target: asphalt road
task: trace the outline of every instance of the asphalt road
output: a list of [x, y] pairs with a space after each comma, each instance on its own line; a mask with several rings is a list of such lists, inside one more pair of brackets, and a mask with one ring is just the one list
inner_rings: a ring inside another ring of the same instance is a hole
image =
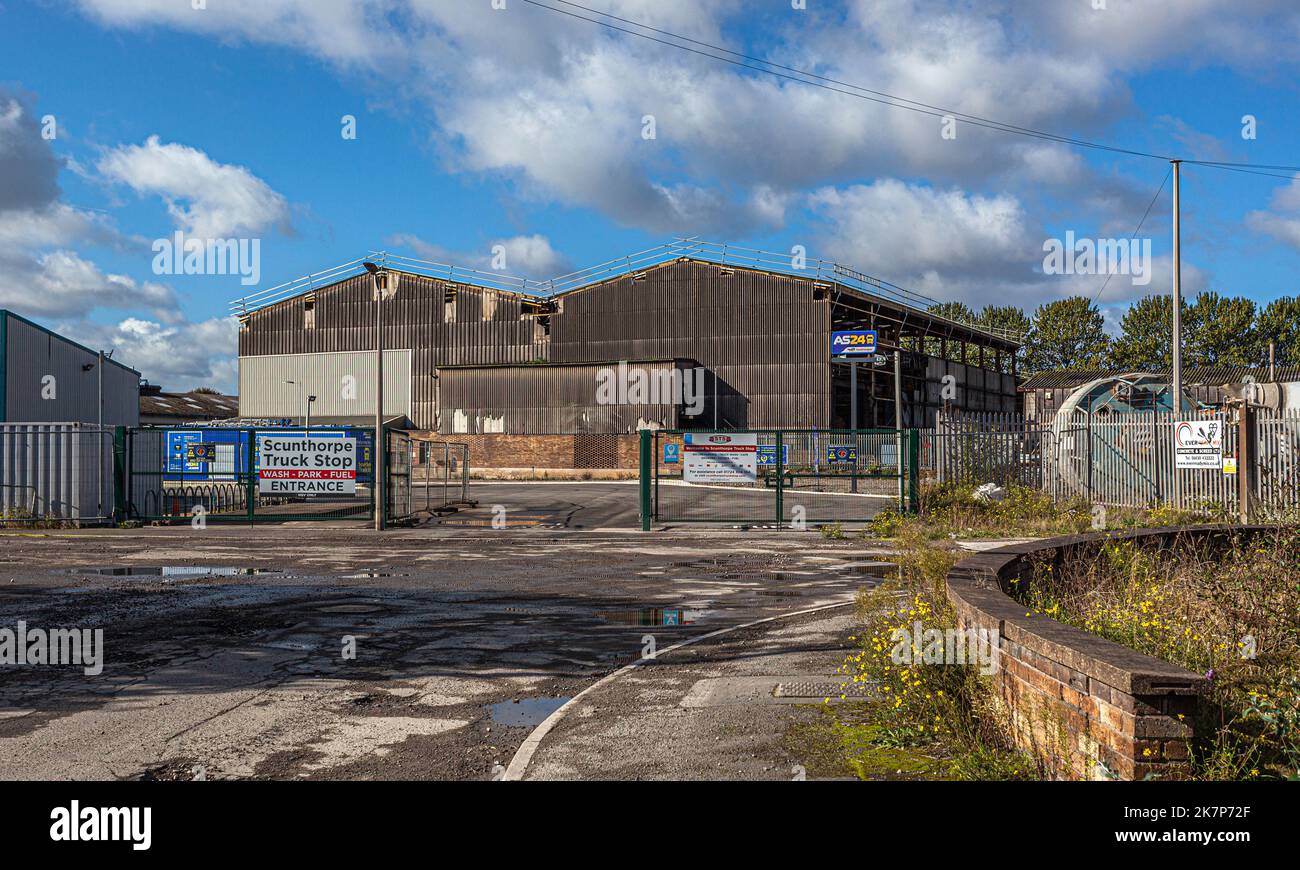
[[[846, 600], [881, 571], [865, 543], [827, 542], [815, 533], [549, 533], [542, 527], [440, 527], [377, 533], [347, 524], [292, 524], [254, 528], [213, 525], [203, 531], [182, 527], [72, 532], [5, 532], [0, 550], [0, 627], [103, 629], [103, 673], [88, 677], [76, 666], [10, 665], [0, 667], [0, 778], [417, 778], [488, 779], [499, 773], [533, 725], [564, 699], [642, 654], [648, 641], [664, 647], [686, 636], [783, 612]], [[562, 507], [565, 499], [613, 517], [622, 507], [519, 486], [482, 487], [503, 497], [490, 503]], [[260, 574], [103, 574], [98, 571], [167, 567], [262, 569]]]

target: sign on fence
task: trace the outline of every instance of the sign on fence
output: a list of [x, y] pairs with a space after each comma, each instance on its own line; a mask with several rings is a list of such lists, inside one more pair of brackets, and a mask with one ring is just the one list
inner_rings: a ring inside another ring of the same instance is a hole
[[[778, 466], [776, 445], [759, 445], [757, 448], [757, 465], [761, 467], [774, 467]], [[781, 447], [781, 464], [784, 468], [789, 466], [789, 445], [784, 443]]]
[[1177, 469], [1220, 469], [1222, 462], [1224, 423], [1219, 420], [1208, 420], [1175, 421], [1174, 430], [1175, 464]]
[[289, 495], [320, 494], [338, 494], [355, 495], [357, 470], [357, 442], [355, 438], [325, 438], [298, 436], [280, 436], [260, 434], [258, 440], [259, 470], [259, 491], [263, 494]]
[[685, 459], [682, 479], [688, 483], [754, 483], [757, 478], [757, 435], [752, 433], [746, 434], [724, 433], [687, 433], [683, 436]]

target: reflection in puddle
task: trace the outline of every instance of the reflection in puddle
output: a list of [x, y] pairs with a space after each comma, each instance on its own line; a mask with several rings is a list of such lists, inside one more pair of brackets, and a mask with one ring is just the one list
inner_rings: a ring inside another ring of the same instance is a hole
[[644, 627], [655, 627], [688, 625], [708, 616], [713, 611], [702, 609], [668, 608], [645, 608], [637, 609], [598, 612], [594, 615], [603, 620], [626, 625]]
[[65, 573], [83, 575], [110, 576], [192, 577], [197, 576], [237, 576], [282, 573], [277, 570], [260, 568], [217, 566], [116, 566], [114, 567], [88, 567], [67, 569]]
[[549, 715], [568, 701], [569, 697], [538, 697], [520, 699], [488, 705], [492, 721], [504, 726], [525, 727], [535, 727], [545, 720]]
[[389, 577], [406, 577], [410, 575], [404, 573], [375, 570], [369, 570], [356, 573], [341, 575], [342, 579], [369, 579]]

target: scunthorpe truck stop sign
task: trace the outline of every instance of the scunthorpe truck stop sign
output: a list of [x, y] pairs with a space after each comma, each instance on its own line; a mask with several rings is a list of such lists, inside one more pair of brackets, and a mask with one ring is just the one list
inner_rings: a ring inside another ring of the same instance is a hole
[[273, 495], [354, 495], [356, 491], [357, 461], [357, 443], [355, 438], [328, 438], [258, 434], [259, 467], [259, 493]]
[[877, 332], [873, 330], [859, 330], [855, 331], [837, 331], [832, 333], [831, 340], [831, 356], [875, 356], [877, 349]]
[[757, 435], [752, 433], [691, 432], [684, 436], [684, 457], [683, 480], [688, 483], [754, 483], [757, 477]]

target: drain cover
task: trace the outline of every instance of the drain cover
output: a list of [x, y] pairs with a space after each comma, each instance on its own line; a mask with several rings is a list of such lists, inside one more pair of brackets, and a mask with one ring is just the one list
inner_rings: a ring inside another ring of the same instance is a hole
[[871, 698], [871, 686], [855, 683], [850, 680], [804, 680], [778, 683], [773, 692], [775, 697], [790, 698], [814, 698], [821, 701], [826, 698], [837, 699], [842, 695], [850, 698]]

